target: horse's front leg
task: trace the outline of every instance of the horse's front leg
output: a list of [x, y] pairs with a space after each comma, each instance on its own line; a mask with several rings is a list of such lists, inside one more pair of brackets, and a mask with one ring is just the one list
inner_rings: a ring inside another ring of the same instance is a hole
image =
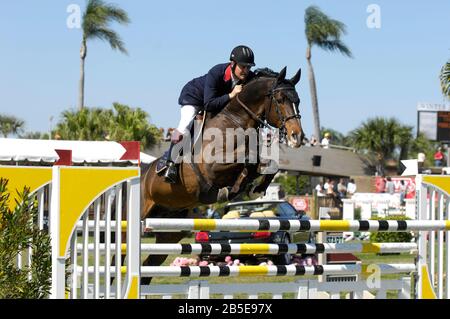
[[265, 195], [265, 193], [268, 187], [272, 181], [276, 174], [266, 174], [260, 183], [252, 187], [248, 194], [251, 199], [255, 199]]
[[243, 192], [250, 183], [257, 177], [256, 170], [256, 166], [246, 166], [241, 172], [236, 180], [234, 184], [230, 189], [226, 187], [220, 190], [218, 196], [218, 201], [228, 201], [233, 199]]

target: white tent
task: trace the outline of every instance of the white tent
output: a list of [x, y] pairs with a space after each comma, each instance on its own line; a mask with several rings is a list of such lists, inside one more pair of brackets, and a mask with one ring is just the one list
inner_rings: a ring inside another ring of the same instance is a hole
[[[55, 150], [72, 150], [72, 161], [75, 163], [109, 163], [132, 162], [137, 163], [137, 161], [119, 160], [127, 150], [122, 145], [116, 142], [102, 141], [73, 141], [51, 140], [8, 139], [4, 138], [0, 138], [0, 161], [22, 161], [39, 162], [41, 161], [51, 163], [57, 161], [59, 157]], [[155, 160], [155, 157], [149, 155], [141, 152], [140, 157], [142, 163], [150, 163]]]

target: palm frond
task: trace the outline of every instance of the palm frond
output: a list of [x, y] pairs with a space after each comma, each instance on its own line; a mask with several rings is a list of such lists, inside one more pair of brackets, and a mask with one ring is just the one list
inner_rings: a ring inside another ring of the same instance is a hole
[[120, 36], [114, 31], [110, 29], [106, 28], [97, 28], [92, 36], [92, 38], [97, 38], [105, 41], [109, 43], [112, 49], [121, 51], [122, 53], [127, 54], [128, 54], [127, 49], [126, 51], [125, 45]]
[[89, 39], [98, 38], [109, 42], [113, 49], [117, 49], [126, 54], [126, 51], [123, 41], [120, 39], [119, 35], [110, 29], [110, 23], [115, 22], [125, 25], [131, 22], [126, 11], [112, 4], [108, 4], [101, 0], [89, 0], [85, 11], [83, 15], [83, 31], [85, 39]]
[[311, 6], [305, 10], [305, 32], [308, 43], [311, 47], [315, 45], [319, 46], [319, 47], [329, 51], [337, 51], [349, 57], [353, 57], [349, 48], [345, 45], [341, 39], [343, 35], [347, 34], [346, 25], [338, 20], [332, 19], [324, 13], [316, 6]]
[[318, 42], [316, 44], [317, 46], [323, 49], [333, 52], [333, 51], [337, 51], [348, 57], [353, 57], [351, 50], [340, 40], [326, 40], [328, 41]]
[[450, 99], [450, 61], [449, 61], [442, 67], [441, 71], [440, 76], [441, 89], [443, 94], [446, 98]]

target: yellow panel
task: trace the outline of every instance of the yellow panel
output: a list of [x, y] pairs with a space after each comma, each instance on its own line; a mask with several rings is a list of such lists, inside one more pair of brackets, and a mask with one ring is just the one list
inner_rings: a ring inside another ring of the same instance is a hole
[[125, 180], [139, 176], [139, 168], [126, 169], [102, 168], [86, 168], [67, 167], [61, 168], [60, 175], [60, 247], [59, 256], [63, 258], [68, 247], [69, 240], [77, 222], [88, 207], [92, 202], [108, 189], [117, 184]]
[[240, 253], [243, 254], [268, 254], [269, 252], [269, 245], [267, 244], [241, 244], [240, 247]]
[[425, 265], [421, 267], [421, 277], [422, 295], [418, 297], [421, 299], [437, 299], [437, 297], [432, 286], [429, 273], [428, 271], [428, 267]]
[[430, 184], [439, 188], [450, 196], [450, 177], [448, 176], [442, 176], [436, 175], [438, 176], [423, 176], [423, 182], [427, 184]]
[[16, 190], [22, 193], [25, 186], [29, 187], [31, 192], [35, 192], [47, 184], [51, 182], [52, 176], [52, 167], [18, 167], [0, 166], [0, 177], [5, 178], [9, 180], [8, 187], [8, 191], [10, 194], [9, 205], [9, 209], [14, 210], [16, 205], [15, 200], [18, 199]]
[[194, 219], [194, 230], [205, 230], [203, 231], [211, 230], [215, 230], [216, 228], [216, 224], [215, 220], [209, 219]]
[[267, 275], [268, 272], [268, 268], [265, 266], [239, 266], [239, 276], [250, 276], [263, 275]]
[[349, 221], [345, 220], [321, 220], [320, 223], [320, 228], [321, 230], [334, 231], [348, 231], [350, 227], [350, 225]]
[[129, 291], [128, 292], [127, 299], [139, 299], [138, 292], [138, 278], [137, 276], [133, 276], [132, 279]]

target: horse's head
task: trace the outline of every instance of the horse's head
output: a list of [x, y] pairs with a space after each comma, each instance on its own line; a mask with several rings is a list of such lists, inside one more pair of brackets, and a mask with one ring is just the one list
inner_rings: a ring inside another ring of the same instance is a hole
[[280, 129], [281, 133], [284, 134], [290, 147], [300, 147], [304, 137], [300, 119], [299, 107], [300, 101], [299, 97], [295, 89], [295, 85], [299, 82], [301, 75], [301, 69], [290, 79], [285, 79], [286, 75], [286, 66], [279, 74], [269, 91], [268, 96], [270, 99], [270, 104], [266, 110], [266, 121], [272, 126]]

